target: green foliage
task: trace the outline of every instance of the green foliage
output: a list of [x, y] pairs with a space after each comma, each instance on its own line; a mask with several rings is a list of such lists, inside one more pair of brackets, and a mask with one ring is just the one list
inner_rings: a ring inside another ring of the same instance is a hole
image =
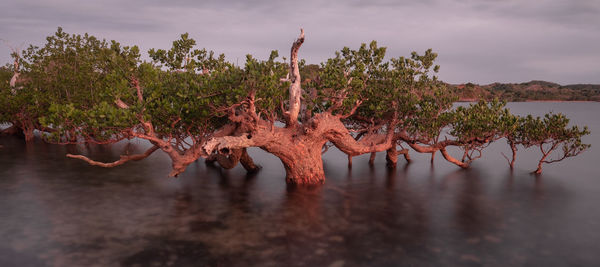
[[40, 123], [56, 130], [47, 134], [46, 138], [53, 142], [76, 141], [80, 137], [84, 137], [86, 141], [101, 142], [110, 142], [117, 136], [121, 136], [123, 130], [135, 124], [136, 119], [133, 113], [129, 110], [118, 108], [113, 103], [101, 102], [86, 110], [76, 108], [74, 104], [52, 104], [48, 111], [48, 115], [40, 118]]
[[[276, 61], [278, 55], [277, 51], [273, 51], [268, 60], [264, 61], [256, 59], [248, 55], [243, 69], [225, 61], [224, 55], [214, 58], [214, 52], [210, 51], [194, 49], [195, 41], [184, 34], [181, 39], [173, 42], [173, 46], [169, 51], [161, 50], [149, 52], [152, 58], [161, 65], [155, 66], [148, 64], [141, 64], [139, 73], [145, 97], [143, 113], [145, 118], [152, 121], [158, 133], [183, 137], [191, 135], [196, 136], [202, 136], [211, 132], [227, 123], [226, 110], [231, 107], [245, 100], [251, 92], [255, 93], [257, 110], [268, 116], [273, 116], [287, 92], [288, 83], [283, 83], [279, 80], [288, 72], [286, 63]], [[187, 58], [185, 65], [181, 65], [180, 58]], [[164, 65], [169, 66], [166, 70], [160, 69]]]
[[22, 52], [20, 75], [16, 88], [16, 94], [7, 95], [8, 101], [13, 108], [9, 116], [12, 121], [22, 125], [26, 121], [32, 122], [38, 130], [51, 128], [57, 131], [53, 133], [54, 140], [59, 140], [58, 136], [68, 136], [72, 140], [73, 133], [100, 136], [109, 135], [114, 131], [110, 130], [105, 134], [100, 134], [95, 121], [100, 115], [111, 120], [103, 119], [105, 125], [119, 126], [121, 118], [113, 115], [113, 111], [106, 109], [107, 103], [112, 103], [117, 98], [121, 98], [125, 101], [132, 101], [133, 97], [129, 87], [129, 79], [136, 70], [139, 62], [139, 49], [135, 46], [131, 47], [123, 46], [114, 41], [108, 42], [89, 35], [70, 35], [59, 28], [55, 34], [46, 38], [46, 44], [42, 47], [31, 46]]
[[9, 66], [0, 67], [0, 124], [9, 123], [11, 122], [11, 116], [13, 106], [10, 100], [11, 99], [10, 80], [12, 77], [13, 73]]
[[[421, 130], [425, 133], [431, 129], [416, 129], [431, 125], [425, 121], [419, 121], [419, 116], [426, 116], [430, 118], [439, 118], [442, 111], [450, 108], [455, 98], [443, 83], [439, 82], [431, 73], [435, 73], [439, 70], [439, 66], [432, 64], [437, 56], [430, 48], [423, 55], [413, 52], [410, 58], [393, 58], [388, 61], [384, 61], [386, 47], [379, 47], [374, 40], [368, 45], [363, 43], [357, 51], [346, 47], [322, 64], [317, 82], [309, 82], [307, 87], [316, 88], [317, 96], [309, 105], [316, 112], [321, 112], [332, 108], [338, 113], [344, 114], [349, 113], [358, 100], [363, 101], [356, 113], [351, 119], [353, 123], [362, 123], [366, 122], [379, 123], [392, 119], [396, 116], [397, 120], [409, 122], [414, 131]], [[440, 128], [433, 124], [433, 128]]]
[[518, 124], [518, 117], [512, 115], [508, 109], [504, 108], [506, 103], [496, 100], [490, 102], [480, 101], [476, 104], [472, 104], [467, 107], [457, 107], [454, 113], [454, 119], [451, 124], [452, 128], [450, 134], [454, 136], [459, 140], [466, 143], [470, 142], [485, 143], [504, 137], [513, 133], [517, 130]]
[[290, 82], [281, 82], [281, 78], [286, 76], [289, 70], [289, 66], [284, 62], [276, 61], [278, 55], [278, 51], [272, 51], [268, 60], [264, 61], [257, 60], [250, 55], [247, 56], [246, 62], [243, 75], [243, 91], [246, 95], [250, 92], [256, 92], [256, 107], [258, 111], [268, 116], [272, 120], [277, 118], [281, 118], [280, 104], [287, 98], [289, 93], [287, 89], [289, 88]]
[[[321, 112], [332, 107], [340, 106], [336, 111], [342, 114], [348, 114], [358, 99], [362, 102], [354, 116], [350, 117], [348, 121], [348, 125], [362, 125], [361, 128], [397, 121], [396, 127], [401, 131], [406, 131], [415, 138], [424, 141], [434, 141], [438, 139], [443, 129], [451, 123], [454, 117], [451, 111], [452, 104], [456, 99], [455, 95], [434, 75], [440, 68], [433, 63], [437, 55], [430, 49], [421, 55], [414, 51], [409, 58], [401, 57], [384, 61], [386, 48], [378, 47], [374, 40], [368, 45], [364, 44], [357, 50], [352, 50], [346, 47], [322, 65], [322, 70], [319, 77], [320, 83], [313, 83], [318, 93], [315, 112]], [[342, 103], [335, 103], [339, 99], [343, 99]]]
[[[379, 48], [374, 40], [368, 47], [365, 43], [357, 50], [352, 50], [345, 46], [341, 51], [337, 52], [335, 57], [328, 60], [321, 65], [321, 71], [319, 75], [319, 82], [308, 85], [316, 88], [316, 98], [311, 103], [316, 112], [321, 112], [330, 108], [333, 106], [337, 108], [337, 112], [344, 114], [351, 110], [357, 100], [366, 99], [367, 95], [378, 92], [377, 81], [380, 77], [387, 69], [389, 64], [382, 61], [385, 55], [385, 48]], [[365, 105], [374, 110], [378, 110], [383, 114], [383, 107], [377, 107], [370, 103]]]
[[142, 77], [141, 84], [144, 89], [144, 97], [143, 108], [139, 112], [143, 113], [146, 120], [151, 120], [157, 132], [164, 134], [173, 134], [186, 135], [188, 130], [192, 134], [200, 135], [221, 126], [226, 122], [222, 117], [226, 114], [217, 112], [220, 107], [239, 102], [241, 93], [234, 93], [239, 90], [240, 72], [234, 68], [207, 75], [200, 75], [190, 72], [162, 71], [147, 64], [142, 64], [140, 73]]
[[319, 79], [319, 73], [321, 72], [321, 68], [320, 65], [314, 64], [308, 64], [307, 66], [303, 60], [299, 63], [300, 72], [302, 80], [303, 78], [303, 83], [306, 84], [314, 81], [318, 79]]
[[553, 149], [562, 144], [563, 153], [563, 157], [570, 157], [578, 154], [590, 147], [590, 144], [584, 144], [581, 139], [583, 136], [589, 134], [589, 129], [585, 125], [582, 130], [577, 125], [569, 127], [569, 119], [562, 114], [548, 113], [542, 118], [529, 115], [521, 119], [519, 127], [514, 136], [515, 143], [525, 147], [538, 146], [547, 152], [552, 152]]
[[442, 133], [443, 129], [449, 126], [456, 119], [456, 114], [451, 110], [452, 104], [455, 100], [455, 96], [451, 94], [445, 87], [432, 86], [431, 88], [422, 88], [430, 90], [423, 90], [420, 96], [417, 94], [408, 94], [405, 96], [406, 100], [402, 102], [401, 117], [405, 124], [400, 124], [400, 129], [406, 129], [410, 134], [423, 141], [437, 141]]
[[35, 122], [35, 118], [37, 118], [44, 113], [44, 109], [40, 108], [39, 103], [45, 101], [43, 97], [36, 92], [31, 90], [15, 89], [3, 84], [0, 88], [0, 123], [8, 123], [22, 125], [26, 123]]
[[226, 63], [224, 54], [220, 54], [217, 58], [213, 51], [208, 51], [205, 49], [195, 49], [196, 42], [194, 39], [190, 38], [188, 33], [180, 34], [180, 38], [172, 43], [172, 48], [168, 51], [161, 49], [150, 49], [148, 53], [153, 60], [170, 70], [175, 71], [182, 70], [190, 72], [196, 71], [215, 70], [226, 68], [229, 63]]
[[[170, 50], [152, 49], [148, 52], [152, 62], [141, 62], [138, 46], [123, 46], [115, 41], [106, 41], [87, 34], [82, 35], [68, 34], [59, 28], [54, 35], [47, 37], [45, 45], [41, 47], [31, 46], [20, 54], [13, 54], [20, 64], [18, 84], [12, 89], [9, 83], [14, 71], [13, 64], [0, 68], [0, 123], [12, 123], [20, 127], [33, 127], [46, 132], [46, 139], [55, 142], [115, 142], [142, 128], [142, 123], [151, 121], [154, 131], [160, 138], [182, 140], [190, 139], [201, 140], [229, 122], [228, 115], [242, 114], [250, 108], [249, 97], [253, 96], [257, 116], [270, 122], [283, 121], [283, 109], [288, 98], [290, 82], [285, 79], [290, 67], [283, 59], [278, 61], [278, 52], [273, 50], [267, 60], [259, 60], [248, 54], [244, 66], [238, 66], [225, 60], [225, 55], [216, 56], [214, 52], [196, 48], [196, 41], [186, 33], [174, 42]], [[542, 118], [529, 116], [522, 118], [512, 115], [503, 102], [496, 99], [453, 109], [453, 104], [457, 99], [456, 88], [449, 87], [435, 76], [440, 67], [434, 64], [437, 54], [430, 49], [421, 54], [414, 52], [408, 57], [385, 59], [386, 48], [373, 41], [355, 50], [345, 47], [320, 65], [307, 65], [302, 59], [299, 64], [304, 89], [302, 103], [312, 113], [329, 112], [342, 117], [346, 126], [363, 132], [392, 131], [408, 135], [412, 139], [404, 141], [434, 146], [440, 144], [440, 138], [452, 138], [452, 144], [464, 148], [466, 157], [473, 158], [466, 151], [479, 151], [492, 142], [504, 137], [512, 143], [526, 147], [539, 146], [549, 153], [561, 144], [564, 157], [576, 155], [590, 146], [581, 142], [581, 137], [589, 133], [587, 128], [569, 127], [567, 118], [560, 114], [548, 114]], [[517, 97], [522, 97], [521, 91], [496, 83], [493, 90]], [[480, 86], [468, 83], [465, 88], [474, 92]], [[538, 86], [547, 84], [539, 82], [532, 82], [522, 86]]]

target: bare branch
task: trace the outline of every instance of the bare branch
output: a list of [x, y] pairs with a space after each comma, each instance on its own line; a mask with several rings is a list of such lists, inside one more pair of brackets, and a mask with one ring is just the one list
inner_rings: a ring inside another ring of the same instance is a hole
[[357, 100], [354, 107], [351, 110], [348, 114], [344, 115], [340, 115], [338, 116], [342, 119], [345, 119], [353, 115], [356, 111], [358, 107], [362, 104], [362, 100]]
[[139, 83], [139, 81], [136, 76], [132, 76], [132, 84], [136, 89], [138, 100], [139, 103], [142, 103], [143, 101], [143, 91]]
[[287, 125], [290, 126], [297, 124], [297, 120], [300, 109], [301, 85], [301, 79], [299, 71], [298, 62], [298, 52], [300, 48], [304, 41], [304, 31], [305, 30], [301, 29], [301, 33], [297, 40], [292, 44], [290, 62], [290, 76], [291, 84], [289, 90], [289, 107], [287, 119]]
[[153, 146], [142, 154], [128, 155], [121, 155], [119, 160], [112, 162], [108, 163], [100, 162], [92, 160], [86, 156], [80, 155], [67, 154], [66, 156], [70, 158], [80, 159], [85, 161], [91, 165], [107, 168], [118, 166], [123, 164], [129, 161], [138, 161], [148, 157], [154, 152], [160, 148], [157, 146]]
[[129, 105], [128, 105], [119, 98], [118, 98], [115, 100], [115, 104], [120, 108], [124, 109], [128, 109], [129, 107]]
[[11, 92], [12, 94], [16, 94], [16, 89], [15, 87], [17, 82], [20, 75], [19, 68], [19, 62], [20, 54], [19, 50], [21, 49], [22, 44], [18, 47], [13, 47], [9, 42], [2, 39], [0, 39], [3, 42], [8, 46], [12, 53], [11, 55], [12, 57], [13, 55], [14, 59], [13, 65], [14, 63], [13, 75], [11, 79], [10, 80], [9, 84], [11, 88]]
[[207, 155], [211, 155], [216, 151], [220, 151], [224, 149], [229, 149], [229, 150], [245, 148], [255, 146], [254, 141], [249, 134], [245, 134], [240, 136], [226, 136], [214, 138], [205, 143], [202, 147], [204, 151]]

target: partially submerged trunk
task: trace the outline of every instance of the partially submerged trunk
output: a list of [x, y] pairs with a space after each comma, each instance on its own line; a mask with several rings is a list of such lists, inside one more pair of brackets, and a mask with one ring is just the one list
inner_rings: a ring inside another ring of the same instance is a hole
[[[286, 182], [294, 184], [309, 184], [322, 183], [325, 178], [322, 159], [322, 146], [329, 141], [335, 145], [339, 150], [351, 156], [375, 152], [385, 151], [392, 147], [392, 135], [388, 134], [382, 138], [368, 138], [364, 140], [356, 141], [336, 115], [325, 112], [316, 115], [306, 123], [284, 128], [274, 127], [268, 122], [260, 120], [252, 132], [237, 136], [227, 136], [212, 138], [203, 147], [206, 154], [212, 155], [216, 152], [226, 154], [236, 149], [251, 147], [258, 147], [274, 155], [280, 159], [286, 171]], [[379, 143], [374, 143], [369, 140], [383, 140]]]
[[542, 151], [542, 156], [538, 163], [536, 170], [531, 173], [540, 174], [542, 173], [542, 164], [546, 162], [546, 159], [550, 154], [556, 148], [557, 144], [553, 144], [551, 148], [547, 151], [544, 151], [543, 144], [540, 144], [539, 146], [541, 153]]
[[[403, 141], [413, 149], [420, 153], [431, 153], [431, 163], [434, 163], [435, 152], [440, 151], [442, 155], [447, 161], [456, 165], [462, 168], [468, 168], [470, 164], [474, 159], [469, 160], [464, 162], [455, 158], [448, 153], [446, 147], [451, 145], [455, 145], [459, 144], [455, 141], [449, 140], [442, 141], [431, 145], [424, 146], [412, 141], [405, 133], [398, 133], [395, 138]], [[407, 157], [407, 161], [411, 160], [406, 153], [404, 157]]]
[[369, 165], [374, 165], [374, 162], [376, 158], [376, 153], [374, 152], [373, 151], [370, 155], [369, 161]]
[[391, 147], [393, 148], [388, 149], [386, 153], [386, 166], [389, 168], [395, 168], [397, 164], [398, 153], [396, 147]]
[[261, 166], [254, 163], [253, 159], [250, 156], [245, 148], [242, 150], [242, 154], [240, 158], [240, 162], [245, 169], [249, 172], [251, 173], [256, 172], [259, 170], [260, 170]]
[[510, 168], [513, 169], [514, 169], [514, 166], [516, 158], [517, 149], [515, 144], [513, 143], [515, 142], [510, 142], [510, 145], [512, 154], [512, 158], [510, 162]]
[[535, 174], [541, 174], [542, 172], [542, 168], [543, 160], [539, 162], [537, 166], [537, 169], [534, 171], [532, 172]]
[[411, 161], [408, 151], [408, 149], [397, 150], [395, 146], [387, 150], [386, 155], [386, 165], [390, 168], [395, 168], [397, 164], [398, 157], [401, 153], [402, 154], [407, 162]]
[[464, 162], [461, 161], [451, 156], [447, 151], [445, 147], [444, 147], [440, 149], [440, 153], [441, 152], [443, 157], [448, 161], [464, 169], [468, 168], [469, 166], [470, 161]]
[[32, 127], [27, 127], [23, 129], [23, 132], [26, 143], [27, 142], [33, 141], [34, 137], [34, 128]]
[[321, 150], [322, 145], [318, 147], [318, 144], [312, 144], [307, 146], [299, 145], [293, 149], [291, 149], [285, 153], [277, 155], [283, 164], [286, 171], [286, 182], [292, 184], [314, 184], [323, 183], [325, 180]]
[[536, 170], [531, 173], [540, 174], [542, 173], [542, 167], [543, 163], [551, 163], [560, 161], [566, 158], [568, 155], [566, 151], [562, 158], [557, 159], [548, 161], [546, 160], [551, 153], [557, 148], [560, 143], [561, 142], [555, 142], [550, 144], [552, 145], [546, 150], [544, 148], [544, 143], [540, 143], [538, 146], [542, 154], [542, 156], [538, 163]]
[[29, 142], [34, 140], [34, 133], [35, 127], [29, 120], [25, 120], [21, 122], [15, 122], [12, 126], [16, 127], [11, 130], [8, 131], [13, 133], [16, 129], [16, 134], [20, 135], [24, 138], [26, 142]]
[[[286, 182], [293, 184], [312, 184], [324, 182], [325, 177], [321, 155], [322, 147], [327, 141], [322, 135], [304, 134], [301, 125], [285, 128], [271, 128], [266, 121], [260, 121], [260, 123], [254, 132], [245, 134], [238, 136], [226, 136], [214, 138], [208, 142], [204, 147], [207, 154], [214, 156], [218, 158], [235, 153], [235, 151], [241, 151], [248, 147], [258, 147], [274, 155], [280, 159], [286, 171]], [[242, 163], [252, 165], [250, 161], [242, 162]]]
[[[323, 146], [329, 141], [339, 149], [349, 156], [349, 165], [351, 165], [351, 157], [357, 155], [388, 150], [392, 145], [392, 131], [387, 135], [374, 134], [359, 141], [355, 140], [341, 121], [342, 115], [334, 115], [329, 111], [309, 117], [302, 118], [303, 123], [299, 123], [298, 118], [301, 106], [300, 98], [302, 94], [301, 81], [298, 65], [298, 51], [304, 40], [304, 33], [302, 29], [300, 36], [292, 45], [290, 61], [290, 81], [288, 110], [284, 111], [284, 116], [286, 127], [276, 127], [273, 122], [265, 121], [257, 115], [254, 103], [254, 94], [250, 95], [247, 101], [246, 109], [242, 111], [231, 110], [228, 117], [232, 122], [239, 123], [242, 128], [251, 129], [243, 134], [237, 133], [233, 136], [215, 136], [203, 145], [204, 153], [210, 157], [216, 154], [229, 154], [237, 149], [243, 149], [249, 147], [258, 147], [274, 155], [280, 159], [286, 171], [286, 182], [293, 184], [314, 184], [324, 182], [325, 177], [321, 155]], [[309, 112], [304, 116], [310, 116]]]

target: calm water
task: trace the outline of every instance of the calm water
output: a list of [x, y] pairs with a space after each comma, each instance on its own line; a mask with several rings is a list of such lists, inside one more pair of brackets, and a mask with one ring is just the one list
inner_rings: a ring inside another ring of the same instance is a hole
[[[85, 146], [62, 146], [45, 144], [39, 141], [30, 145], [11, 137], [0, 138], [0, 246], [0, 266], [335, 266], [573, 266], [599, 266], [600, 260], [597, 244], [600, 244], [600, 140], [600, 103], [510, 103], [512, 112], [540, 114], [550, 111], [567, 113], [574, 123], [589, 125], [593, 134], [584, 139], [594, 146], [581, 156], [545, 167], [543, 175], [536, 177], [528, 173], [535, 168], [535, 150], [520, 152], [515, 171], [511, 172], [500, 151], [509, 151], [503, 140], [492, 146], [470, 170], [462, 170], [448, 163], [439, 154], [433, 167], [429, 163], [429, 156], [412, 153], [415, 162], [407, 166], [401, 158], [397, 170], [390, 171], [385, 168], [384, 153], [379, 154], [374, 168], [367, 166], [368, 156], [355, 158], [352, 170], [347, 169], [345, 156], [336, 150], [328, 152], [324, 157], [327, 179], [325, 185], [308, 188], [289, 188], [284, 184], [284, 169], [277, 159], [259, 150], [250, 151], [256, 161], [265, 167], [258, 174], [249, 176], [239, 167], [228, 171], [205, 165], [202, 160], [194, 164], [178, 179], [166, 178], [170, 165], [164, 154], [157, 153], [145, 160], [110, 169], [90, 166], [83, 162], [65, 157], [65, 153], [86, 152]], [[93, 146], [89, 148], [94, 158], [102, 160], [115, 159], [123, 150], [140, 151], [147, 145], [142, 140], [107, 147]]]

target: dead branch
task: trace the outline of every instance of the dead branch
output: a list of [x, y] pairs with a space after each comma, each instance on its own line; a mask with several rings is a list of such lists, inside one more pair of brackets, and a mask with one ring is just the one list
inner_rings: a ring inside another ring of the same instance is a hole
[[289, 110], [285, 113], [287, 113], [287, 125], [290, 126], [297, 124], [297, 120], [300, 109], [300, 99], [302, 91], [301, 88], [301, 79], [299, 71], [298, 62], [298, 52], [300, 48], [304, 41], [304, 30], [301, 28], [301, 32], [298, 38], [294, 42], [291, 49], [290, 66], [290, 78], [291, 84], [289, 90]]

